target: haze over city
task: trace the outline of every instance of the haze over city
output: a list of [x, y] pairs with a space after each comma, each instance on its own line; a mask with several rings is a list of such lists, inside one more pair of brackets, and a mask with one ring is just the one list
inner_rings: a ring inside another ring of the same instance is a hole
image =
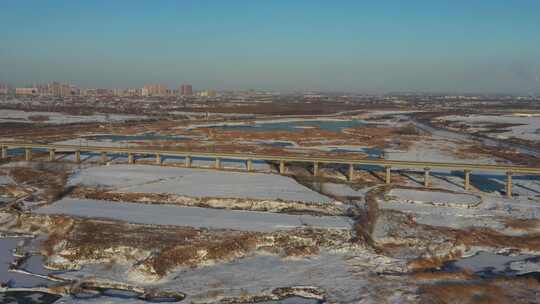
[[0, 82], [19, 86], [56, 81], [73, 83], [83, 87], [141, 87], [147, 83], [163, 83], [175, 88], [180, 83], [189, 82], [198, 87], [221, 89], [263, 89], [283, 91], [304, 90], [360, 92], [373, 93], [403, 91], [537, 94], [540, 90], [540, 26], [537, 13], [540, 9], [540, 2], [532, 0], [413, 1], [266, 1], [168, 1], [114, 1], [22, 0], [3, 2], [0, 12]]

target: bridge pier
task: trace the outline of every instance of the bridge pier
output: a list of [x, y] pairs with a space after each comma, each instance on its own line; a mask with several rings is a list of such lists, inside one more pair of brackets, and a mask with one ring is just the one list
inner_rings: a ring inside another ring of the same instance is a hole
[[190, 156], [186, 156], [185, 159], [185, 167], [187, 168], [191, 168], [192, 166], [192, 157]]
[[318, 175], [319, 177], [319, 164], [318, 162], [314, 162], [313, 165], [313, 176], [317, 177]]
[[385, 182], [386, 184], [390, 184], [391, 182], [391, 167], [389, 166], [385, 166]]
[[348, 178], [349, 182], [352, 182], [354, 178], [354, 164], [349, 164], [348, 174]]
[[248, 159], [246, 162], [246, 170], [249, 172], [253, 171], [253, 161], [252, 159]]
[[425, 168], [424, 171], [424, 187], [428, 188], [430, 184], [430, 180], [429, 182], [430, 176], [430, 168]]
[[511, 172], [507, 172], [506, 175], [506, 193], [508, 198], [511, 198], [512, 196], [512, 177], [513, 173]]
[[221, 169], [221, 160], [220, 158], [216, 158], [215, 161], [215, 169]]
[[285, 174], [285, 170], [286, 170], [285, 166], [285, 162], [284, 160], [280, 160], [279, 169], [279, 173], [283, 175]]
[[32, 159], [32, 149], [30, 148], [25, 148], [25, 160], [27, 161], [31, 161]]
[[470, 190], [470, 178], [471, 170], [465, 170], [464, 173], [464, 188], [466, 191]]
[[49, 149], [49, 161], [51, 162], [55, 161], [55, 149]]
[[128, 163], [130, 164], [134, 164], [135, 160], [134, 162], [134, 157], [133, 153], [128, 153]]
[[159, 154], [155, 154], [155, 161], [157, 165], [161, 165], [162, 163], [161, 155]]
[[8, 147], [6, 146], [2, 146], [1, 149], [1, 158], [3, 159], [7, 159], [8, 157]]
[[101, 152], [101, 161], [102, 163], [106, 163], [108, 161], [107, 152]]
[[76, 163], [80, 163], [81, 161], [81, 153], [78, 149], [76, 152], [75, 150], [75, 161]]

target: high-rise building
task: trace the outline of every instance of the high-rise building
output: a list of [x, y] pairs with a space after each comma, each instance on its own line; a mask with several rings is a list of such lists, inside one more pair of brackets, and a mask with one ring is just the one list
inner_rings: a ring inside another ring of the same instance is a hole
[[188, 84], [182, 84], [179, 90], [181, 95], [184, 96], [189, 96], [193, 95], [193, 89], [192, 85]]
[[168, 90], [167, 86], [158, 84], [150, 84], [144, 86], [142, 92], [144, 97], [145, 96], [166, 96]]
[[0, 94], [4, 94], [4, 95], [9, 93], [9, 86], [5, 84], [0, 83]]
[[201, 91], [197, 94], [201, 97], [215, 97], [217, 96], [217, 92], [213, 90], [203, 90], [205, 91]]
[[61, 84], [57, 82], [53, 82], [48, 85], [48, 92], [50, 95], [57, 96], [62, 96], [62, 86]]
[[16, 95], [37, 95], [38, 91], [38, 89], [34, 87], [27, 87], [23, 88], [16, 88], [15, 91]]

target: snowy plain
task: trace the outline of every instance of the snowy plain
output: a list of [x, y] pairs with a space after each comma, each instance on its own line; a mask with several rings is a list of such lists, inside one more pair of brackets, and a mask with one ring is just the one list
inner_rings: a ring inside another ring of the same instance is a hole
[[540, 141], [540, 117], [536, 116], [528, 117], [509, 115], [475, 115], [459, 116], [454, 115], [450, 116], [446, 116], [438, 118], [441, 120], [466, 123], [471, 127], [478, 128], [484, 128], [484, 126], [491, 124], [516, 124], [516, 126], [512, 126], [505, 129], [507, 131], [500, 133], [495, 133], [491, 136], [504, 139], [512, 137], [534, 141]]
[[111, 202], [85, 199], [65, 198], [50, 205], [38, 209], [34, 212], [41, 214], [60, 214], [91, 218], [103, 218], [141, 224], [187, 226], [199, 228], [220, 229], [227, 229], [266, 232], [291, 229], [308, 226], [312, 227], [338, 229], [352, 229], [352, 220], [346, 217], [330, 216], [295, 215], [250, 211], [226, 210], [165, 205], [152, 205], [132, 203]]
[[109, 166], [98, 166], [80, 170], [69, 179], [69, 185], [80, 185], [90, 187], [103, 187], [113, 189], [118, 192], [157, 193], [168, 193], [196, 197], [248, 198], [253, 199], [264, 199], [321, 203], [331, 203], [331, 199], [299, 184], [291, 178], [272, 174], [234, 172], [227, 172], [214, 170], [164, 167], [145, 165], [111, 165]]
[[87, 123], [94, 122], [104, 123], [111, 122], [118, 122], [130, 120], [139, 120], [148, 118], [143, 116], [130, 115], [110, 114], [77, 115], [64, 114], [55, 112], [29, 112], [17, 110], [10, 110], [2, 109], [0, 112], [0, 122], [5, 123], [13, 122], [14, 123], [31, 123], [30, 117], [35, 116], [46, 116], [49, 118], [42, 123], [53, 124]]

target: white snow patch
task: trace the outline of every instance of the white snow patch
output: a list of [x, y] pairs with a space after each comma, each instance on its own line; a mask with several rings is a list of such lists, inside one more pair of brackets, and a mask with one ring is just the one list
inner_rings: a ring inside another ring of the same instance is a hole
[[0, 122], [5, 123], [10, 122], [25, 123], [29, 123], [33, 122], [28, 117], [39, 115], [40, 116], [47, 116], [49, 119], [43, 123], [52, 124], [63, 124], [78, 123], [99, 122], [103, 123], [108, 122], [117, 122], [131, 120], [136, 120], [145, 119], [145, 116], [128, 115], [110, 114], [97, 114], [85, 116], [83, 115], [72, 115], [53, 112], [28, 112], [17, 110], [0, 110]]
[[481, 198], [477, 196], [464, 193], [452, 193], [432, 190], [400, 189], [392, 189], [389, 193], [390, 196], [394, 197], [399, 201], [403, 201], [413, 203], [430, 204], [438, 206], [448, 206], [468, 208], [476, 206], [481, 203]]
[[518, 124], [520, 125], [506, 128], [507, 131], [502, 133], [496, 133], [492, 134], [493, 137], [502, 138], [508, 138], [513, 137], [527, 140], [536, 141], [540, 141], [540, 117], [536, 116], [527, 117], [508, 115], [475, 115], [459, 116], [453, 115], [451, 116], [446, 116], [439, 118], [442, 120], [466, 123], [472, 127], [478, 128], [482, 128], [486, 125], [495, 123], [500, 124]]
[[265, 199], [322, 203], [332, 203], [331, 199], [299, 184], [291, 178], [272, 174], [234, 172], [200, 169], [162, 167], [145, 165], [112, 165], [88, 168], [80, 171], [70, 178], [69, 185], [76, 185], [113, 188], [120, 192], [155, 193], [168, 193], [196, 197], [250, 198], [255, 199]]
[[110, 202], [104, 201], [83, 199], [65, 198], [50, 205], [37, 209], [35, 213], [46, 214], [61, 214], [91, 218], [104, 218], [142, 224], [186, 226], [201, 228], [242, 230], [247, 231], [259, 231], [264, 232], [291, 229], [304, 226], [337, 229], [351, 229], [352, 220], [346, 217], [329, 216], [294, 215], [260, 212], [211, 209], [195, 207], [186, 207], [166, 205], [153, 205], [133, 203]]

